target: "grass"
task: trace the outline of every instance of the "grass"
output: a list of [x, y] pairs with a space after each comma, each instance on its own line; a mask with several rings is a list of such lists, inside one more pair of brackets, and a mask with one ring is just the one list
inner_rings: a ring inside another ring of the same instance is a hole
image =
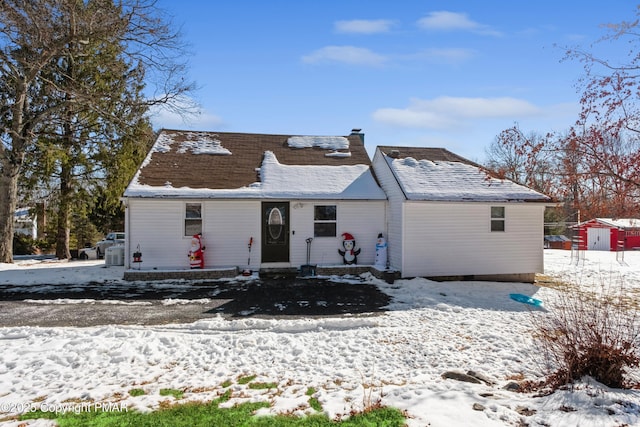
[[129, 390], [129, 394], [133, 397], [136, 397], [141, 396], [146, 394], [146, 393], [143, 389], [137, 388]]
[[398, 427], [405, 425], [405, 419], [403, 413], [398, 409], [382, 407], [362, 413], [353, 414], [348, 420], [334, 421], [323, 415], [313, 415], [306, 417], [298, 417], [290, 415], [264, 416], [254, 416], [255, 411], [269, 406], [267, 402], [251, 403], [246, 403], [228, 408], [220, 408], [219, 404], [229, 399], [232, 394], [228, 390], [223, 396], [209, 403], [191, 403], [180, 405], [149, 413], [143, 413], [135, 411], [119, 412], [89, 412], [56, 414], [52, 412], [34, 412], [23, 415], [20, 420], [43, 418], [55, 419], [60, 427], [117, 427], [126, 426], [149, 427], [163, 426], [180, 427], [238, 426], [255, 427], [302, 427], [306, 426], [321, 427], [356, 427], [365, 426]]
[[257, 390], [262, 389], [270, 389], [277, 388], [277, 383], [272, 383], [274, 382], [269, 383], [259, 382], [255, 382], [257, 383], [252, 383], [248, 384], [249, 389]]
[[306, 395], [310, 397], [309, 398], [308, 402], [310, 407], [316, 411], [321, 412], [323, 408], [318, 399], [312, 396], [318, 391], [314, 387], [309, 387], [306, 392]]
[[256, 377], [256, 375], [249, 375], [251, 376], [240, 377], [238, 380], [238, 384], [245, 385], [249, 383], [255, 379]]
[[176, 399], [181, 399], [185, 393], [181, 390], [173, 389], [160, 389], [159, 394], [162, 396], [172, 396]]
[[[86, 410], [86, 405], [79, 411], [61, 413], [37, 411], [23, 414], [19, 420], [36, 419], [54, 419], [60, 427], [120, 427], [124, 426], [155, 427], [207, 427], [211, 426], [274, 427], [366, 427], [372, 426], [387, 427], [399, 427], [405, 425], [405, 416], [399, 409], [378, 406], [367, 409], [360, 413], [352, 413], [347, 420], [332, 420], [322, 413], [301, 417], [292, 415], [258, 416], [253, 415], [258, 409], [270, 407], [268, 402], [250, 402], [227, 408], [219, 408], [220, 404], [232, 398], [231, 381], [225, 381], [222, 388], [228, 388], [219, 398], [207, 403], [190, 402], [190, 403], [161, 406], [160, 410], [144, 413], [133, 410], [119, 410], [120, 406], [114, 405], [113, 410]], [[238, 378], [237, 383], [244, 385], [251, 389], [265, 389], [278, 388], [276, 383], [251, 382], [257, 377], [252, 375]], [[313, 395], [317, 393], [316, 388], [310, 387], [306, 390], [309, 406], [319, 413], [323, 409], [320, 403]], [[160, 389], [160, 395], [181, 399], [185, 393], [181, 389]], [[145, 390], [135, 387], [128, 392], [133, 397], [145, 395]]]

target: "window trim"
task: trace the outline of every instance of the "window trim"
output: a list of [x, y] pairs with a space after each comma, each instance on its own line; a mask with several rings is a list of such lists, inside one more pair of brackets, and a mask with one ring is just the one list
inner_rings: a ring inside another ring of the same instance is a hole
[[[337, 237], [337, 232], [338, 228], [337, 226], [338, 208], [338, 204], [319, 204], [313, 206], [313, 230], [314, 238], [321, 238], [326, 237], [333, 238]], [[316, 219], [316, 207], [333, 207], [335, 216], [334, 219]], [[318, 235], [316, 232], [316, 224], [334, 224], [334, 231], [333, 235]]]
[[[506, 206], [490, 206], [490, 232], [506, 232]], [[501, 216], [494, 216], [494, 209], [501, 209]], [[494, 224], [501, 224], [501, 227], [494, 228]]]
[[[183, 212], [183, 238], [189, 238], [196, 234], [201, 234], [203, 229], [203, 202], [185, 202]], [[199, 205], [199, 209], [200, 217], [198, 218], [187, 218], [188, 209], [188, 205]], [[194, 225], [196, 221], [199, 221], [200, 227], [200, 231], [197, 233], [191, 233], [187, 234], [187, 221], [192, 221]]]

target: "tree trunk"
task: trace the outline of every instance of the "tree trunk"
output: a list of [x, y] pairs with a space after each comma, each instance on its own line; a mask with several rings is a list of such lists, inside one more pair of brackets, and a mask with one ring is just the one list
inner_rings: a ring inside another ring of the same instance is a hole
[[63, 194], [63, 191], [61, 187], [61, 197], [59, 202], [57, 222], [56, 245], [56, 257], [61, 260], [71, 258], [70, 249], [70, 204], [68, 199], [68, 195]]
[[27, 84], [18, 78], [16, 89], [16, 101], [11, 107], [11, 148], [2, 147], [0, 142], [0, 153], [3, 157], [0, 157], [0, 263], [13, 263], [14, 216], [17, 206], [17, 199], [18, 179], [25, 154], [24, 143], [24, 136], [30, 131], [24, 126], [23, 115], [23, 109], [26, 103], [27, 93]]
[[14, 215], [17, 205], [17, 193], [18, 167], [13, 167], [5, 162], [1, 165], [0, 182], [0, 263], [13, 263], [13, 258]]
[[72, 167], [69, 160], [71, 150], [67, 147], [67, 152], [61, 163], [59, 203], [58, 208], [56, 242], [56, 257], [59, 259], [71, 259], [70, 248], [70, 222], [73, 194], [72, 171]]

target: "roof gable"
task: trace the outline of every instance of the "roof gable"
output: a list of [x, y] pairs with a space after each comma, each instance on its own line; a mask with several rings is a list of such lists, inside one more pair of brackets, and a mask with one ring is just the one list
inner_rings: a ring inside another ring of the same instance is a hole
[[[164, 130], [159, 135], [145, 160], [125, 192], [125, 197], [316, 197], [368, 198], [381, 199], [384, 195], [371, 174], [370, 167], [371, 163], [361, 138], [358, 134], [343, 136], [306, 136]], [[345, 190], [358, 179], [367, 181], [366, 192], [358, 194]]]
[[450, 201], [482, 201], [493, 202], [526, 201], [547, 202], [552, 201], [548, 196], [506, 179], [498, 179], [492, 176], [481, 166], [462, 157], [441, 148], [395, 147], [386, 146], [378, 148], [408, 200]]

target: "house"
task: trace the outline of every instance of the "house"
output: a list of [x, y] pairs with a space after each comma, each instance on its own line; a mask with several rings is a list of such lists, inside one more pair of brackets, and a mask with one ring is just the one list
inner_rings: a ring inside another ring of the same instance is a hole
[[532, 282], [536, 272], [543, 272], [543, 255], [544, 209], [552, 201], [549, 197], [508, 180], [495, 178], [478, 165], [442, 148], [426, 148], [381, 146], [376, 149], [373, 160], [373, 167], [377, 178], [388, 197], [387, 228], [389, 266], [400, 271], [403, 277], [431, 277], [520, 281]]
[[574, 227], [578, 233], [578, 241], [579, 249], [611, 251], [640, 248], [640, 219], [634, 218], [621, 219], [605, 218], [596, 218], [578, 224]]
[[386, 196], [375, 180], [364, 144], [364, 135], [357, 130], [346, 136], [311, 136], [162, 130], [143, 163], [126, 189], [122, 200], [126, 207], [125, 222], [125, 268], [150, 270], [189, 269], [190, 261], [188, 256], [193, 237], [202, 233], [205, 269], [295, 269], [305, 264], [342, 265], [344, 260], [338, 251], [342, 246], [344, 233], [352, 234], [360, 251], [356, 263], [369, 266], [374, 263], [377, 234], [385, 231]]
[[25, 235], [33, 239], [38, 239], [38, 226], [37, 215], [34, 208], [25, 207], [17, 209], [14, 214], [14, 233]]
[[[309, 136], [163, 130], [124, 193], [126, 242], [124, 258], [127, 270], [191, 272], [189, 254], [192, 244], [201, 235], [205, 270], [227, 270], [234, 274], [243, 270], [299, 270], [311, 264], [323, 269], [380, 266], [376, 251], [379, 233], [386, 237], [389, 272], [402, 277], [461, 278], [524, 281], [533, 281], [535, 273], [543, 271], [543, 213], [551, 198], [511, 181], [492, 177], [480, 166], [442, 148], [377, 147], [372, 163], [364, 147], [364, 134], [355, 129], [347, 136]], [[347, 238], [355, 238], [356, 252], [345, 255]]]

